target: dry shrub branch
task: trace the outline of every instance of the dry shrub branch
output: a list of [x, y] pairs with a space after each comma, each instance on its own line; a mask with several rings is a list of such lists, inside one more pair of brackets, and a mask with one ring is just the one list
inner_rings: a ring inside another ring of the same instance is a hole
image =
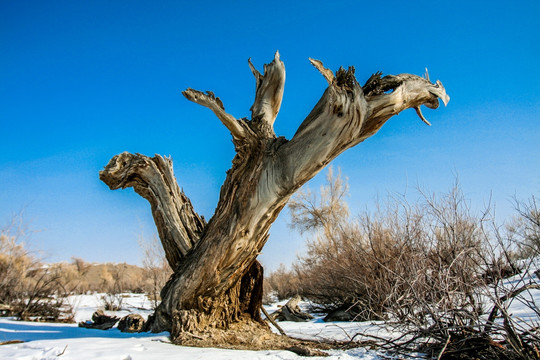
[[[495, 225], [490, 209], [478, 212], [472, 211], [457, 182], [449, 192], [438, 196], [419, 190], [419, 201], [411, 205], [404, 196], [394, 196], [373, 212], [366, 212], [352, 220], [348, 215], [346, 182], [330, 170], [319, 196], [309, 191], [302, 192], [291, 201], [292, 225], [301, 231], [312, 235], [307, 242], [307, 253], [299, 258], [294, 268], [299, 293], [327, 312], [338, 311], [347, 313], [352, 320], [384, 320], [407, 335], [402, 342], [389, 342], [384, 346], [412, 351], [421, 347], [436, 357], [453, 359], [452, 354], [466, 359], [467, 351], [478, 358], [524, 359], [537, 357], [538, 324], [526, 324], [512, 317], [508, 309], [512, 301], [520, 301], [530, 309], [539, 309], [527, 293], [538, 287], [538, 282], [527, 271], [532, 265], [531, 255], [538, 245], [539, 224], [536, 198], [518, 205], [518, 217], [507, 231]], [[513, 288], [503, 281], [507, 277], [521, 272], [522, 276], [515, 279]], [[516, 252], [528, 259], [517, 262]], [[485, 349], [485, 354], [477, 355], [480, 348]], [[523, 256], [524, 248], [528, 249], [527, 257]], [[487, 320], [489, 312], [494, 315]]]
[[161, 300], [160, 296], [160, 292], [173, 272], [168, 263], [163, 249], [157, 236], [154, 234], [151, 239], [146, 239], [142, 234], [139, 239], [139, 245], [142, 251], [142, 263], [146, 279], [144, 288], [146, 293], [148, 294], [153, 304], [153, 308], [155, 309]]
[[72, 321], [73, 315], [72, 310], [65, 300], [67, 293], [65, 285], [62, 281], [62, 273], [57, 269], [48, 267], [44, 264], [26, 248], [24, 240], [28, 238], [28, 232], [21, 215], [13, 216], [10, 223], [0, 230], [0, 311], [6, 315], [16, 316], [20, 319], [26, 320], [55, 321]]

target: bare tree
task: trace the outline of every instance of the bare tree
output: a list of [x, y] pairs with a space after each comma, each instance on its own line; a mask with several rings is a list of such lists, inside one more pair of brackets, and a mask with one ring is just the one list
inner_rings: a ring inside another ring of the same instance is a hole
[[508, 232], [516, 239], [514, 239], [519, 245], [519, 256], [527, 258], [528, 257], [540, 256], [540, 204], [535, 196], [531, 196], [527, 201], [521, 201], [514, 198], [515, 207], [517, 214], [512, 223], [508, 227]]
[[165, 253], [160, 245], [159, 240], [155, 233], [149, 241], [142, 235], [139, 237], [139, 245], [142, 251], [142, 265], [150, 288], [145, 290], [149, 295], [153, 304], [154, 309], [159, 305], [159, 293], [165, 284], [172, 272], [165, 256]]
[[256, 259], [268, 238], [270, 227], [292, 194], [342, 152], [358, 144], [376, 133], [388, 119], [406, 109], [414, 108], [422, 120], [427, 122], [420, 111], [421, 104], [433, 109], [439, 107], [439, 98], [446, 104], [449, 98], [441, 82], [431, 83], [430, 79], [408, 74], [382, 76], [379, 72], [370, 77], [364, 86], [360, 86], [355, 77], [353, 67], [339, 69], [335, 74], [317, 60], [310, 60], [328, 82], [328, 87], [321, 98], [290, 140], [276, 136], [273, 127], [281, 104], [285, 79], [285, 68], [277, 51], [274, 60], [265, 66], [263, 75], [248, 61], [256, 83], [255, 101], [251, 107], [251, 119], [238, 119], [226, 112], [222, 101], [212, 93], [188, 89], [182, 93], [187, 99], [211, 109], [231, 133], [236, 154], [220, 193], [220, 198], [213, 217], [207, 222], [195, 211], [189, 199], [179, 188], [174, 177], [171, 159], [157, 155], [152, 158], [138, 154], [123, 153], [113, 157], [99, 176], [111, 189], [131, 187], [150, 202], [153, 215], [167, 259], [174, 273], [161, 292], [162, 301], [149, 321], [149, 328], [154, 331], [170, 330], [173, 340], [183, 343], [195, 343], [199, 340], [210, 344], [229, 343], [226, 336], [219, 337], [219, 329], [227, 329], [229, 335], [234, 324], [245, 333], [254, 334], [261, 322], [260, 313], [262, 294], [262, 268]]

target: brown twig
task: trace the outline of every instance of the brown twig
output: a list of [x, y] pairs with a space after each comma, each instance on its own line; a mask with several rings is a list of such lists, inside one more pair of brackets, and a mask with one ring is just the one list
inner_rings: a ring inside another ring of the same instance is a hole
[[66, 344], [66, 345], [61, 353], [57, 354], [57, 358], [58, 357], [62, 356], [65, 352], [68, 346], [68, 344]]
[[268, 313], [264, 308], [265, 307], [261, 306], [261, 310], [271, 324], [279, 331], [281, 335], [286, 336], [287, 336], [283, 329], [278, 325], [277, 324]]
[[450, 342], [451, 337], [449, 334], [448, 337], [442, 349], [437, 358], [437, 360], [440, 360], [445, 351], [447, 347]]

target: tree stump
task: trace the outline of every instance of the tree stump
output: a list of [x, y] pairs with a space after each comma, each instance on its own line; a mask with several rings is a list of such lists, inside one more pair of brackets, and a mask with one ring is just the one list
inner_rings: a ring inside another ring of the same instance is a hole
[[77, 326], [81, 327], [93, 329], [107, 330], [111, 328], [118, 322], [119, 318], [115, 316], [111, 316], [104, 314], [103, 310], [99, 310], [94, 312], [92, 316], [92, 322], [89, 321], [85, 322], [80, 322]]

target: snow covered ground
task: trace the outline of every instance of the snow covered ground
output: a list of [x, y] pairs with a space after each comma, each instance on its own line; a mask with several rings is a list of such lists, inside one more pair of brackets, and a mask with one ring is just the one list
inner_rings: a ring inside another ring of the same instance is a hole
[[[123, 333], [115, 328], [106, 331], [92, 329], [80, 328], [75, 324], [59, 324], [16, 321], [10, 318], [0, 318], [0, 343], [8, 341], [18, 340], [23, 342], [0, 346], [0, 359], [36, 360], [41, 359], [63, 359], [67, 360], [94, 359], [128, 360], [205, 359], [219, 360], [226, 359], [298, 359], [302, 357], [288, 351], [250, 351], [184, 347], [171, 344], [166, 333], [155, 334], [149, 333], [135, 334]], [[289, 336], [306, 339], [325, 339], [348, 340], [357, 333], [365, 333], [382, 337], [391, 336], [382, 323], [368, 322], [343, 322], [325, 323], [317, 316], [314, 320], [302, 323], [280, 322], [279, 324]], [[76, 322], [89, 320], [93, 312], [103, 307], [102, 294], [71, 296], [69, 300], [75, 310], [75, 318]], [[514, 300], [509, 311], [526, 322], [540, 322], [538, 315], [538, 306], [540, 302], [540, 290], [532, 290], [527, 293], [528, 305]], [[123, 298], [123, 310], [118, 312], [105, 312], [111, 315], [123, 316], [129, 313], [137, 313], [146, 318], [151, 312], [151, 302], [142, 294], [125, 294]], [[340, 350], [329, 351], [329, 356], [323, 359], [348, 359], [381, 360], [383, 356], [374, 351], [359, 348], [344, 351]], [[514, 289], [532, 281], [539, 282], [531, 269], [526, 276], [507, 280], [505, 286]], [[283, 302], [266, 307], [269, 312], [276, 310]]]
[[[300, 359], [301, 357], [289, 351], [254, 351], [183, 347], [171, 344], [166, 333], [155, 334], [149, 333], [135, 334], [123, 333], [115, 328], [106, 331], [100, 330], [81, 328], [74, 324], [58, 324], [16, 321], [11, 318], [0, 318], [0, 342], [15, 340], [24, 341], [20, 343], [0, 346], [0, 359], [38, 360], [61, 359], [70, 360], [89, 359], [134, 360], [138, 359], [153, 360], [180, 359], [210, 359], [214, 360], [229, 359]], [[301, 338], [346, 340], [359, 331], [365, 331], [376, 326], [365, 323], [324, 323], [320, 318], [307, 323], [280, 322], [281, 327], [292, 336]], [[75, 318], [76, 322], [89, 320], [93, 312], [103, 307], [102, 294], [73, 296], [69, 300], [75, 309]], [[105, 312], [110, 315], [123, 316], [129, 313], [139, 313], [145, 318], [152, 312], [150, 309], [151, 303], [144, 295], [134, 294], [125, 294], [123, 301], [124, 310], [117, 312]], [[363, 349], [351, 349], [346, 351], [332, 350], [329, 357], [323, 359], [358, 359], [375, 360], [380, 359], [376, 352]], [[277, 308], [277, 304], [267, 308], [271, 311]]]

